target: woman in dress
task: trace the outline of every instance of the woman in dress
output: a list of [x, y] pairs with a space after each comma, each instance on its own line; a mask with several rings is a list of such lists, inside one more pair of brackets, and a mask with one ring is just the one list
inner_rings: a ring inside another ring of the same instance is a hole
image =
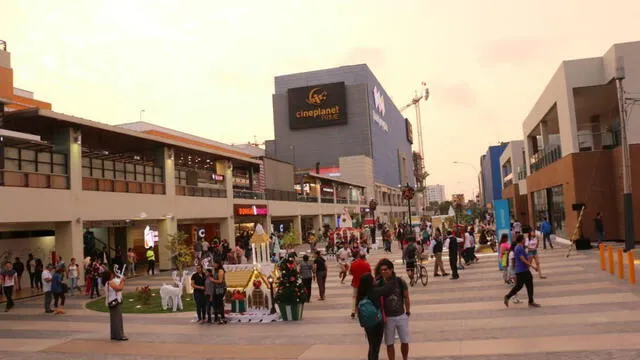
[[124, 335], [122, 313], [121, 307], [122, 305], [122, 292], [125, 286], [125, 277], [115, 278], [115, 274], [108, 270], [103, 272], [103, 278], [102, 278], [105, 288], [106, 295], [105, 300], [109, 309], [110, 317], [111, 340], [122, 341], [126, 341], [129, 339]]

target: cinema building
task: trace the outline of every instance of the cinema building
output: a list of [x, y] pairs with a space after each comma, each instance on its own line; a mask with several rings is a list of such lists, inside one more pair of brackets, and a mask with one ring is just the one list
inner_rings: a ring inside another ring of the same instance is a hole
[[[358, 199], [360, 203], [347, 206], [350, 213], [369, 215], [367, 205], [370, 199], [376, 198], [378, 205], [375, 215], [383, 221], [402, 220], [407, 215], [407, 201], [402, 201], [400, 187], [406, 184], [415, 185], [413, 173], [411, 124], [401, 114], [367, 65], [363, 64], [280, 76], [276, 76], [273, 104], [275, 139], [266, 143], [267, 156], [294, 164], [298, 174], [314, 174], [327, 178], [338, 179], [364, 185], [365, 195]], [[319, 192], [323, 196], [330, 194], [323, 189]]]
[[640, 100], [637, 95], [640, 90], [640, 42], [614, 44], [603, 56], [584, 59], [563, 61], [542, 93], [523, 123], [525, 166], [515, 172], [526, 172], [526, 189], [528, 200], [529, 223], [537, 224], [545, 217], [549, 218], [556, 235], [569, 238], [577, 225], [577, 212], [572, 210], [574, 204], [585, 204], [586, 208], [582, 227], [585, 237], [595, 240], [596, 236], [593, 221], [597, 212], [602, 212], [606, 239], [624, 239], [624, 224], [620, 113], [618, 89], [615, 79], [617, 59], [622, 56], [626, 72], [624, 102], [628, 115], [627, 130], [631, 162], [631, 179], [633, 190], [634, 225], [637, 240], [640, 230], [640, 153], [640, 109], [636, 108]]
[[[128, 248], [134, 248], [142, 260], [149, 243], [155, 243], [160, 269], [170, 269], [170, 254], [165, 246], [170, 236], [182, 230], [193, 240], [197, 238], [226, 238], [233, 244], [237, 233], [260, 223], [267, 229], [304, 231], [318, 228], [324, 223], [334, 225], [345, 206], [358, 205], [365, 186], [350, 181], [313, 174], [299, 174], [296, 181], [292, 164], [267, 157], [256, 148], [251, 151], [142, 122], [112, 126], [52, 111], [51, 105], [34, 99], [29, 92], [13, 88], [13, 80], [0, 82], [0, 199], [3, 205], [0, 209], [0, 256], [4, 259], [19, 256], [24, 260], [29, 252], [47, 263], [53, 254], [60, 254], [67, 262], [72, 256], [80, 260], [92, 249], [106, 248], [110, 257], [123, 256]], [[0, 78], [13, 78], [8, 51], [0, 51]], [[304, 194], [296, 193], [295, 182], [305, 189], [316, 189]], [[331, 189], [330, 195], [319, 196], [320, 189]]]

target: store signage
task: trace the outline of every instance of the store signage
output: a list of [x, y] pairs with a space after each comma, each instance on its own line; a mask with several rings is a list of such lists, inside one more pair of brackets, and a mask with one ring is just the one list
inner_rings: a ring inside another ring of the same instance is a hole
[[288, 97], [289, 121], [290, 129], [294, 130], [337, 125], [347, 124], [346, 100], [345, 83], [343, 82], [334, 83], [289, 89], [287, 93]]
[[158, 231], [153, 230], [150, 226], [146, 226], [144, 230], [144, 242], [145, 248], [149, 249], [154, 247], [155, 243], [159, 241], [159, 236]]
[[211, 177], [212, 180], [217, 181], [219, 182], [224, 181], [224, 175], [214, 174], [212, 174]]
[[236, 216], [266, 216], [268, 213], [268, 209], [266, 205], [234, 205], [234, 212]]
[[406, 131], [406, 137], [407, 141], [411, 144], [413, 144], [413, 136], [412, 125], [407, 117], [406, 119], [405, 117]]
[[389, 128], [387, 122], [383, 118], [386, 112], [384, 97], [381, 90], [379, 90], [377, 86], [374, 86], [373, 92], [374, 108], [372, 111], [372, 115], [373, 121], [379, 125], [385, 132], [389, 132]]

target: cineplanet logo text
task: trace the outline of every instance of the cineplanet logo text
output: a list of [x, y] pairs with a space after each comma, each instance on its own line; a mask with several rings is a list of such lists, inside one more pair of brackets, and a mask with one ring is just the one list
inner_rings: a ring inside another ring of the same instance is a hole
[[374, 104], [375, 110], [372, 111], [372, 115], [373, 121], [379, 125], [387, 133], [389, 129], [388, 125], [385, 120], [381, 117], [384, 116], [386, 111], [385, 106], [384, 98], [381, 91], [375, 85], [373, 91]]

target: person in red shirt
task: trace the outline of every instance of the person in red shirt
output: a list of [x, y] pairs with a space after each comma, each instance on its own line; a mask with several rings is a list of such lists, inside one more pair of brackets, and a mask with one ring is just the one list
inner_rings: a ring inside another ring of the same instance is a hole
[[360, 253], [359, 256], [351, 265], [349, 272], [352, 276], [353, 300], [351, 318], [355, 320], [356, 308], [357, 304], [356, 303], [357, 292], [359, 287], [360, 279], [364, 274], [372, 272], [370, 264], [366, 260], [366, 253]]

